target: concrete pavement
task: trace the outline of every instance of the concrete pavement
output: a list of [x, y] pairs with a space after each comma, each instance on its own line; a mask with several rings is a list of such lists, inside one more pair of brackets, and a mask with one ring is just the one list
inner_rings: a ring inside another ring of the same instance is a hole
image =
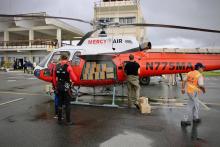
[[[79, 106], [73, 105], [71, 117], [75, 124], [74, 126], [58, 125], [54, 116], [54, 107], [50, 97], [44, 93], [44, 87], [45, 83], [36, 79], [31, 75], [27, 75], [22, 73], [2, 73], [0, 75], [1, 82], [0, 87], [0, 146], [5, 147], [17, 146], [28, 147], [33, 146], [50, 147], [67, 147], [71, 146], [88, 147], [124, 146], [137, 147], [149, 146], [156, 147], [175, 147], [180, 146], [184, 147], [193, 146], [201, 146], [214, 147], [220, 145], [220, 130], [218, 129], [220, 118], [220, 107], [219, 102], [220, 88], [219, 84], [220, 78], [216, 77], [206, 79], [207, 85], [207, 94], [202, 97], [202, 101], [208, 103], [209, 111], [202, 109], [201, 112], [202, 123], [199, 125], [194, 125], [182, 130], [180, 126], [180, 121], [184, 112], [184, 107], [173, 107], [172, 103], [162, 106], [158, 104], [154, 104], [152, 113], [149, 115], [140, 114], [135, 108], [131, 109], [123, 108], [109, 108], [99, 107]], [[158, 81], [153, 79], [151, 85], [146, 87], [142, 87], [141, 94], [148, 97], [158, 99], [173, 99], [182, 103], [186, 97], [180, 94], [179, 87], [169, 87], [164, 83], [158, 83]], [[85, 96], [86, 100], [97, 102], [106, 97], [101, 96], [95, 100], [90, 96]], [[122, 103], [117, 101], [118, 104], [123, 105]], [[80, 97], [82, 100], [84, 97]]]

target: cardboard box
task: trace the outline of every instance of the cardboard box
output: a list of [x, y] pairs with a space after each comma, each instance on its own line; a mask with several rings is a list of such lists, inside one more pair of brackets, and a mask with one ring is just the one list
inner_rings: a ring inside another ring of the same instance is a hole
[[90, 62], [86, 62], [86, 68], [90, 68], [90, 64], [91, 66]]
[[94, 73], [90, 73], [88, 76], [88, 80], [93, 80], [94, 78]]
[[148, 98], [144, 97], [140, 97], [138, 101], [138, 103], [140, 110], [142, 114], [147, 113], [151, 113], [151, 107], [148, 103]]
[[101, 64], [101, 70], [102, 72], [106, 72], [107, 66], [107, 64]]
[[90, 67], [95, 68], [96, 68], [96, 62], [90, 62], [91, 66], [90, 64]]
[[106, 79], [105, 74], [105, 72], [100, 72], [100, 79]]
[[88, 74], [85, 74], [84, 72], [83, 76], [83, 80], [87, 80], [88, 78]]
[[85, 68], [84, 70], [84, 74], [88, 74], [89, 72], [89, 68]]
[[100, 72], [101, 70], [101, 65], [100, 64], [96, 64], [96, 72]]
[[140, 102], [138, 103], [144, 103], [148, 104], [148, 98], [144, 97], [140, 97], [138, 101]]
[[91, 74], [95, 73], [95, 67], [92, 68], [92, 66], [89, 70], [89, 74]]
[[144, 104], [140, 104], [139, 107], [142, 114], [149, 113], [147, 114], [151, 113], [151, 106], [149, 104], [143, 103]]
[[95, 74], [95, 79], [98, 80], [100, 79], [100, 73], [98, 72], [93, 73]]
[[107, 67], [106, 70], [107, 73], [111, 73], [114, 72], [114, 68], [112, 67]]
[[114, 73], [106, 73], [106, 78], [109, 79], [114, 79]]

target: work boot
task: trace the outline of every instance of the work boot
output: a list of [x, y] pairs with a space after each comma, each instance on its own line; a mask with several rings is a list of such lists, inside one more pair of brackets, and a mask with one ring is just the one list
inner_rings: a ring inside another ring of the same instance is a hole
[[201, 123], [201, 119], [197, 118], [199, 119], [195, 119], [194, 118], [193, 123]]
[[181, 125], [182, 127], [186, 127], [191, 125], [191, 122], [189, 121], [181, 121]]
[[56, 115], [52, 118], [57, 119], [58, 119], [58, 115]]

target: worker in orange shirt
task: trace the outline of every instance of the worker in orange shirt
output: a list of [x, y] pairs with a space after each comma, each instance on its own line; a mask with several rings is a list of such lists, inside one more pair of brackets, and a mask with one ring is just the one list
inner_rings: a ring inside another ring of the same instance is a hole
[[[202, 63], [197, 63], [195, 66], [195, 70], [188, 73], [185, 80], [182, 83], [182, 94], [184, 94], [186, 92], [189, 98], [187, 105], [187, 114], [184, 115], [184, 119], [185, 120], [181, 121], [181, 126], [187, 126], [191, 125], [191, 123], [190, 118], [192, 114], [193, 123], [200, 123], [201, 121], [201, 119], [199, 117], [199, 101], [198, 97], [202, 92], [205, 93], [204, 80], [202, 73], [205, 67]], [[186, 91], [185, 89], [185, 84], [186, 85]]]

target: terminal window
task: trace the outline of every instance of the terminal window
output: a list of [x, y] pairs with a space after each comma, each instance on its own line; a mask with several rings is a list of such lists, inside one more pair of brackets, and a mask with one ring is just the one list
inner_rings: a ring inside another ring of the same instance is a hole
[[114, 18], [100, 18], [99, 21], [102, 22], [114, 22]]
[[131, 24], [135, 23], [136, 19], [135, 17], [123, 17], [119, 18], [120, 25], [121, 24]]

